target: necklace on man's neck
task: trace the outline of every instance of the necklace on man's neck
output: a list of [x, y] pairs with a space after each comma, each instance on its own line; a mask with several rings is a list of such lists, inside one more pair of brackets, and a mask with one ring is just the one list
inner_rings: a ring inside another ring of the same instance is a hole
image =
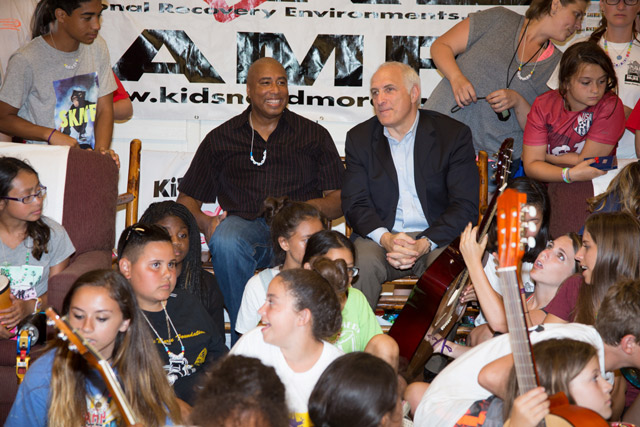
[[251, 140], [250, 159], [253, 164], [257, 166], [262, 166], [265, 162], [266, 161], [267, 151], [266, 146], [263, 152], [263, 159], [259, 162], [256, 161], [253, 156], [253, 150], [255, 131], [252, 122], [252, 116], [250, 111], [249, 114], [249, 122], [251, 129]]
[[[623, 59], [622, 53], [624, 52], [624, 48], [622, 51], [617, 51], [613, 46], [609, 46], [607, 40], [607, 34], [606, 31], [602, 38], [603, 40], [604, 50], [609, 56], [609, 47], [610, 47], [615, 56], [615, 60], [611, 57], [614, 67], [617, 68], [623, 66], [627, 61], [630, 55], [633, 44], [634, 39], [632, 37], [628, 45], [626, 55]], [[618, 63], [614, 61], [622, 61]]]
[[[70, 64], [63, 63], [63, 66], [68, 70], [73, 70], [77, 68], [79, 63], [79, 59], [80, 58], [76, 57], [73, 63], [69, 65]], [[58, 50], [52, 33], [50, 32], [49, 34], [51, 42], [53, 43], [53, 47], [57, 50]]]

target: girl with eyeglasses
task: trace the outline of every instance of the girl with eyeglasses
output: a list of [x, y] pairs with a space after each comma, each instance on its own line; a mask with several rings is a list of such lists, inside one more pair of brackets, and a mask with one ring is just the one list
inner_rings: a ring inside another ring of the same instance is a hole
[[0, 162], [0, 292], [10, 286], [10, 306], [0, 307], [0, 339], [6, 339], [14, 336], [16, 326], [30, 314], [38, 312], [47, 301], [48, 278], [60, 273], [68, 264], [70, 255], [74, 253], [75, 249], [67, 233], [62, 226], [53, 220], [42, 215], [43, 203], [47, 188], [42, 186], [35, 170], [23, 161], [12, 157], [1, 157]]
[[[590, 40], [597, 42], [607, 53], [613, 62], [618, 80], [618, 95], [622, 100], [625, 107], [625, 114], [627, 118], [640, 98], [639, 74], [636, 66], [640, 61], [640, 41], [635, 23], [635, 19], [640, 11], [640, 2], [636, 0], [605, 0], [600, 2], [602, 18], [599, 27], [591, 36]], [[640, 151], [636, 145], [634, 133], [627, 129], [618, 144], [617, 154], [618, 158], [634, 158], [640, 155]]]

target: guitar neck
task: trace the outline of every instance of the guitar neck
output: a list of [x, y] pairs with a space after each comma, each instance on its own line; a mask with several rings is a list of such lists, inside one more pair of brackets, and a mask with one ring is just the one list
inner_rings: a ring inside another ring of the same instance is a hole
[[121, 414], [125, 425], [130, 426], [136, 424], [136, 419], [132, 409], [129, 405], [125, 395], [111, 367], [106, 360], [103, 359], [99, 361], [100, 369], [98, 369], [105, 383], [110, 391]]
[[49, 320], [49, 324], [55, 326], [60, 331], [58, 335], [61, 339], [69, 341], [68, 346], [70, 350], [76, 352], [83, 357], [90, 366], [98, 370], [114, 400], [122, 416], [125, 425], [131, 426], [137, 423], [134, 413], [128, 403], [125, 395], [116, 376], [108, 362], [103, 358], [98, 350], [92, 347], [90, 343], [83, 338], [69, 323], [56, 312], [53, 308], [49, 307], [45, 312]]
[[479, 231], [477, 237], [478, 242], [488, 233], [489, 229], [497, 211], [497, 199], [501, 193], [503, 189], [499, 187], [496, 192], [492, 198], [485, 214], [479, 226]]
[[511, 138], [504, 141], [498, 154], [499, 162], [499, 168], [496, 172], [496, 181], [497, 187], [495, 192], [479, 225], [478, 240], [479, 241], [487, 234], [497, 211], [497, 204], [498, 198], [506, 188], [507, 184], [507, 179], [511, 165], [511, 160], [513, 141]]
[[509, 331], [510, 341], [515, 365], [516, 373], [520, 394], [523, 394], [538, 386], [538, 380], [535, 372], [528, 331], [524, 316], [523, 303], [518, 282], [517, 273], [517, 268], [512, 267], [498, 270], [501, 278], [504, 304]]

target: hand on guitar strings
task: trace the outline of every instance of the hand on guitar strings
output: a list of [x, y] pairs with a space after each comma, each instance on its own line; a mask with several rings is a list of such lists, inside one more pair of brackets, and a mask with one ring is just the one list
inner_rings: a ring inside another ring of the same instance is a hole
[[550, 404], [547, 393], [545, 391], [544, 387], [537, 387], [519, 396], [514, 400], [509, 419], [511, 426], [525, 427], [535, 427], [550, 413], [549, 408]]
[[403, 270], [411, 268], [415, 263], [417, 259], [430, 251], [431, 247], [431, 242], [427, 239], [414, 239], [402, 232], [394, 234], [387, 232], [381, 237], [380, 242], [383, 247], [387, 252], [386, 257], [390, 265], [397, 269]]
[[488, 240], [488, 235], [483, 236], [483, 237], [479, 243], [477, 240], [478, 227], [469, 223], [460, 235], [460, 243], [459, 247], [465, 262], [468, 268], [474, 267], [474, 265], [482, 267], [482, 261]]
[[470, 282], [465, 288], [462, 293], [459, 299], [460, 303], [462, 304], [473, 301], [478, 301], [478, 299], [474, 288], [472, 284]]

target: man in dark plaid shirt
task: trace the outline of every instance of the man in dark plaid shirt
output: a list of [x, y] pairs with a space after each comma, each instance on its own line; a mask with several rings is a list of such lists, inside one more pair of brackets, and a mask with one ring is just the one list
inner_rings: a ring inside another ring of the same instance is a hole
[[[257, 268], [269, 267], [272, 260], [272, 249], [269, 228], [260, 216], [265, 198], [269, 196], [287, 196], [293, 200], [305, 201], [315, 206], [330, 220], [341, 216], [340, 191], [344, 169], [332, 138], [325, 128], [288, 110], [288, 91], [286, 70], [273, 58], [262, 58], [250, 66], [247, 79], [247, 94], [251, 104], [245, 111], [211, 131], [200, 145], [190, 166], [179, 187], [180, 193], [177, 201], [185, 205], [195, 216], [201, 230], [205, 234], [211, 252], [214, 271], [223, 294], [231, 322], [233, 343], [237, 339], [235, 324], [245, 284]], [[201, 212], [201, 204], [215, 202], [216, 198], [224, 211], [221, 215], [210, 217]]]

